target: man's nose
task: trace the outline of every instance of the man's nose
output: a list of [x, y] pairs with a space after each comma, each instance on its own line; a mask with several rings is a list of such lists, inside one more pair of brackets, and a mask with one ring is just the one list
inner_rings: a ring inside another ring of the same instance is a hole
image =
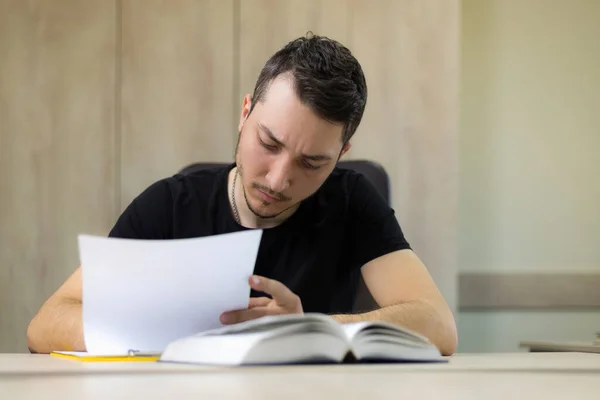
[[269, 172], [267, 176], [267, 180], [269, 187], [272, 191], [281, 193], [282, 192], [289, 188], [291, 181], [291, 163], [285, 158], [280, 158], [277, 162], [273, 163]]

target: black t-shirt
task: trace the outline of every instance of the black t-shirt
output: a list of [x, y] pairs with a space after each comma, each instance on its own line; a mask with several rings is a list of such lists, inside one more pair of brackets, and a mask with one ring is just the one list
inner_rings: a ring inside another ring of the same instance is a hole
[[[300, 297], [305, 312], [340, 313], [351, 313], [361, 266], [373, 259], [393, 251], [410, 248], [397, 221], [393, 210], [363, 175], [350, 170], [336, 168], [315, 194], [304, 201], [290, 218], [277, 227], [264, 229], [253, 273], [280, 281]], [[247, 229], [236, 223], [232, 215], [227, 189], [227, 177], [234, 164], [227, 167], [203, 170], [186, 175], [175, 175], [152, 184], [129, 204], [110, 232], [110, 237], [146, 239], [173, 239], [199, 237], [241, 231]], [[265, 295], [251, 291], [252, 296]]]

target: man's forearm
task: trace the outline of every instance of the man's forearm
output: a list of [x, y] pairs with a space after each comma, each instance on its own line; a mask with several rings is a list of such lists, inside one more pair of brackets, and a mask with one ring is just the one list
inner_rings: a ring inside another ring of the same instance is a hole
[[49, 303], [44, 305], [38, 314], [31, 322], [27, 331], [27, 339], [29, 350], [36, 353], [49, 353], [54, 350], [73, 351], [85, 351], [85, 347], [83, 338], [82, 315], [82, 305], [80, 301], [73, 299], [61, 299], [57, 300], [50, 300]]
[[391, 322], [407, 328], [421, 334], [429, 339], [440, 351], [444, 355], [450, 355], [456, 351], [457, 341], [457, 335], [452, 315], [440, 315], [436, 308], [430, 304], [423, 301], [412, 301], [404, 303], [385, 307], [369, 312], [358, 314], [340, 314], [332, 315], [332, 317], [341, 323], [346, 323], [376, 320]]

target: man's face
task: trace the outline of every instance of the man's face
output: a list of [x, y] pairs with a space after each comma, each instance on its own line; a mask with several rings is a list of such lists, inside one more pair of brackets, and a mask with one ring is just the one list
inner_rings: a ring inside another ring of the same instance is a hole
[[252, 112], [248, 115], [251, 105], [250, 95], [245, 96], [240, 119], [239, 129], [240, 134], [236, 151], [236, 159], [247, 205], [256, 216], [263, 218], [272, 218], [293, 207], [314, 193], [322, 184], [333, 170], [340, 155], [349, 150], [349, 145], [342, 146], [342, 125], [328, 122], [319, 117], [311, 110], [300, 102], [293, 89], [291, 78], [284, 76], [280, 76], [272, 82], [261, 102], [255, 104]]

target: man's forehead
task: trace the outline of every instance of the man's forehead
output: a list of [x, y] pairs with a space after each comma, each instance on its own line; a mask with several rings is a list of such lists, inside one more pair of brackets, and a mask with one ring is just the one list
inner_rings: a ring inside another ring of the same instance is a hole
[[308, 106], [298, 101], [286, 104], [282, 102], [270, 102], [260, 100], [254, 107], [253, 113], [257, 124], [267, 128], [277, 136], [295, 132], [306, 133], [317, 133], [318, 137], [338, 140], [341, 144], [344, 125], [341, 123], [334, 123], [320, 116]]
[[273, 135], [282, 141], [291, 136], [302, 136], [308, 139], [315, 145], [329, 147], [336, 147], [343, 143], [343, 124], [329, 121], [319, 115], [308, 105], [302, 102], [296, 93], [293, 84], [293, 79], [284, 74], [272, 81], [266, 90], [265, 94], [254, 106], [256, 112], [255, 121], [270, 130]]
[[[332, 149], [332, 146], [327, 143], [322, 143], [318, 144], [314, 143], [310, 143], [307, 147], [307, 152], [303, 151], [301, 155], [305, 158], [315, 161], [327, 161], [333, 159], [337, 150], [338, 149]], [[288, 147], [290, 141], [289, 138], [284, 135], [280, 137], [267, 126], [261, 123], [258, 123], [259, 130], [263, 132], [264, 136], [277, 145], [284, 148]]]

